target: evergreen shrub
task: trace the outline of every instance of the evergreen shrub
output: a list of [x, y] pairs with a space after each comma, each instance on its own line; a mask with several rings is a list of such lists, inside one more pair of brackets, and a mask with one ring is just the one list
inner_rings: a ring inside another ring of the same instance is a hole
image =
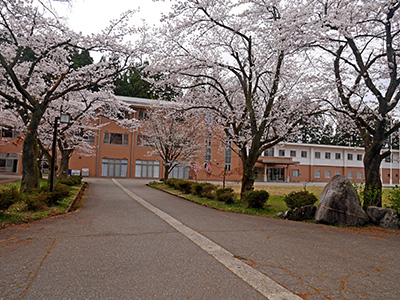
[[269, 194], [267, 191], [263, 190], [256, 190], [254, 191], [248, 191], [244, 193], [243, 197], [243, 201], [247, 204], [248, 208], [257, 208], [262, 209], [269, 198]]
[[285, 196], [284, 201], [289, 208], [291, 209], [300, 208], [304, 206], [310, 205], [314, 205], [314, 203], [318, 200], [316, 196], [305, 189], [304, 191], [300, 191], [296, 192], [294, 191]]
[[386, 207], [397, 210], [398, 213], [400, 213], [400, 188], [396, 185], [389, 193], [388, 200], [390, 204]]
[[8, 209], [11, 205], [20, 201], [21, 200], [21, 196], [18, 190], [18, 187], [14, 185], [11, 185], [0, 189], [0, 210], [4, 210]]
[[206, 183], [194, 182], [193, 181], [191, 193], [195, 195], [201, 196], [203, 185]]
[[210, 183], [203, 183], [202, 188], [202, 190], [200, 196], [211, 199], [214, 199], [215, 197], [215, 195], [217, 188], [218, 187]]
[[80, 176], [69, 176], [69, 177], [62, 179], [58, 180], [57, 183], [60, 183], [69, 186], [76, 186], [81, 184], [82, 182], [82, 177]]
[[190, 194], [192, 189], [192, 182], [183, 180], [179, 180], [175, 183], [177, 184], [177, 189], [183, 192], [183, 193]]
[[224, 202], [228, 204], [230, 204], [234, 203], [235, 199], [235, 197], [234, 190], [231, 188], [221, 188], [216, 190], [216, 199], [219, 201]]
[[167, 186], [175, 188], [175, 182], [179, 179], [171, 178], [167, 178], [169, 179], [165, 180], [165, 183]]

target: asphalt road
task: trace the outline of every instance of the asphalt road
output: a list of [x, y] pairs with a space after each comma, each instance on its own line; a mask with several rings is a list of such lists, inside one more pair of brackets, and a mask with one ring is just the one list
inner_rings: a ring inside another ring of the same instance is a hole
[[[227, 213], [200, 206], [147, 187], [139, 180], [117, 179], [126, 192], [111, 179], [92, 178], [83, 209], [78, 212], [47, 220], [0, 231], [0, 299], [264, 299], [269, 291], [284, 290], [288, 293], [271, 293], [270, 299], [337, 299], [400, 299], [400, 232], [373, 228], [358, 230]], [[239, 270], [246, 270], [243, 277]]]

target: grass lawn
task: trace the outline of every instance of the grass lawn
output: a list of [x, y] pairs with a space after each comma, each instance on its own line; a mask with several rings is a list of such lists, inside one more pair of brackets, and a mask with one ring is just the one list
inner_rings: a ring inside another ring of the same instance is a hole
[[[255, 190], [267, 190], [270, 196], [264, 208], [265, 209], [250, 209], [246, 207], [246, 205], [239, 200], [240, 185], [228, 185], [226, 186], [234, 189], [237, 198], [234, 204], [227, 204], [223, 202], [189, 194], [185, 194], [182, 192], [161, 183], [155, 183], [155, 182], [148, 185], [154, 188], [167, 191], [178, 196], [199, 204], [202, 205], [220, 210], [253, 215], [271, 217], [276, 217], [277, 213], [286, 211], [288, 208], [283, 200], [286, 195], [293, 191], [298, 191], [305, 190], [303, 186], [278, 185], [276, 186], [256, 185]], [[308, 186], [305, 188], [319, 198], [324, 188], [323, 186]], [[388, 205], [387, 197], [391, 188], [383, 188], [383, 206]], [[361, 192], [359, 188], [357, 192]], [[318, 202], [314, 205], [318, 206]]]

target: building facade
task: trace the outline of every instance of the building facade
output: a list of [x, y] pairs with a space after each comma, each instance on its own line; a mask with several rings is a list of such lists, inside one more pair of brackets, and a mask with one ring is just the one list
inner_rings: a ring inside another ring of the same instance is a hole
[[[334, 175], [342, 174], [352, 181], [358, 183], [364, 182], [364, 170], [363, 166], [364, 152], [363, 148], [325, 145], [318, 145], [291, 143], [281, 143], [263, 153], [255, 167], [256, 181], [263, 182], [329, 182]], [[163, 168], [161, 158], [148, 155], [150, 150], [139, 130], [132, 132], [100, 116], [98, 121], [101, 126], [91, 143], [93, 150], [90, 155], [84, 155], [76, 151], [70, 160], [70, 168], [72, 173], [93, 177], [113, 177], [134, 178], [159, 179], [163, 177]], [[241, 160], [235, 152], [235, 146], [226, 147], [216, 138], [212, 136], [206, 136], [204, 142], [204, 155], [200, 155], [194, 164], [178, 166], [171, 173], [171, 177], [204, 181], [221, 181], [240, 182], [242, 173]], [[22, 138], [20, 133], [7, 126], [3, 126], [0, 143], [0, 173], [21, 174], [22, 170], [21, 160], [22, 148]], [[383, 183], [392, 185], [399, 184], [399, 173], [400, 167], [399, 150], [392, 150], [392, 155], [381, 163], [381, 175]], [[125, 101], [135, 109], [135, 114], [127, 117], [141, 119], [146, 117], [146, 112], [154, 102], [154, 100], [117, 96], [121, 101]]]

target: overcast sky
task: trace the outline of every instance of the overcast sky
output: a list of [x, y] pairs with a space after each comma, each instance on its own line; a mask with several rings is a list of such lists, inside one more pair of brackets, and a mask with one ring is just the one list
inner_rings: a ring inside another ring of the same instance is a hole
[[73, 0], [69, 3], [61, 0], [53, 0], [52, 2], [59, 15], [65, 17], [71, 29], [86, 34], [98, 32], [108, 26], [110, 20], [117, 19], [125, 11], [130, 9], [132, 10], [140, 8], [140, 12], [136, 14], [132, 22], [137, 25], [141, 24], [143, 18], [149, 25], [158, 24], [162, 13], [166, 13], [171, 5], [169, 0], [154, 2], [151, 0]]

